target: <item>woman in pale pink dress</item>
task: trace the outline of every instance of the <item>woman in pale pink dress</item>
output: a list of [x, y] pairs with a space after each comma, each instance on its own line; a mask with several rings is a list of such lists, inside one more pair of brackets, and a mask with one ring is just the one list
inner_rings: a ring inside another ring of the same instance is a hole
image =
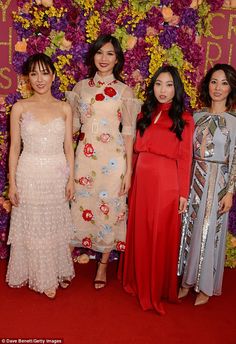
[[[43, 54], [36, 54], [28, 58], [23, 67], [23, 74], [28, 75], [34, 94], [29, 98], [18, 101], [12, 108], [11, 117], [11, 141], [9, 161], [9, 197], [13, 206], [12, 210], [10, 230], [8, 242], [11, 246], [11, 250], [6, 279], [10, 287], [20, 287], [26, 285], [38, 292], [44, 293], [51, 298], [55, 297], [57, 288], [60, 284], [64, 288], [68, 286], [69, 282], [74, 276], [74, 270], [69, 245], [72, 234], [72, 226], [68, 202], [74, 195], [73, 174], [74, 166], [74, 159], [72, 141], [72, 118], [71, 109], [69, 105], [54, 98], [51, 93], [51, 86], [55, 76], [55, 69], [50, 58]], [[23, 143], [23, 149], [21, 153], [21, 143]]]

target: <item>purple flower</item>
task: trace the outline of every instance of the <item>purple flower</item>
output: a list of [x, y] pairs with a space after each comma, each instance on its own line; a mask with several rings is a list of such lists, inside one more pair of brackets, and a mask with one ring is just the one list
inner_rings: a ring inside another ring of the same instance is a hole
[[13, 57], [13, 66], [16, 73], [21, 74], [22, 72], [22, 67], [24, 63], [27, 59], [29, 56], [29, 54], [27, 53], [14, 52]]
[[6, 104], [12, 105], [18, 100], [22, 98], [21, 94], [19, 93], [21, 92], [15, 92], [17, 93], [10, 94], [5, 98]]
[[159, 41], [162, 46], [166, 49], [170, 48], [176, 41], [177, 39], [177, 31], [175, 27], [167, 26], [166, 26], [164, 30], [160, 33], [159, 37]]
[[174, 0], [161, 0], [160, 3], [160, 5], [164, 6], [168, 6], [172, 3], [173, 3]]
[[192, 8], [188, 8], [184, 10], [181, 17], [179, 25], [182, 26], [187, 26], [194, 30], [196, 30], [196, 25], [199, 19], [199, 17], [196, 10]]
[[236, 235], [236, 196], [234, 196], [233, 201], [233, 206], [230, 211], [229, 216], [229, 229], [230, 233], [234, 235], [235, 237]]

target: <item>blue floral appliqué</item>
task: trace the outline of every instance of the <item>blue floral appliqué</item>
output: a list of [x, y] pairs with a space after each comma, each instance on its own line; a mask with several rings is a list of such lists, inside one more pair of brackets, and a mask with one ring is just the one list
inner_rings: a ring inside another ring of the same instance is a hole
[[106, 191], [101, 191], [99, 194], [99, 198], [104, 199], [102, 198], [107, 198], [108, 196], [108, 192]]
[[118, 165], [118, 163], [116, 159], [110, 159], [108, 163], [108, 166], [112, 169], [116, 169]]
[[77, 195], [80, 197], [90, 197], [91, 196], [90, 192], [89, 192], [86, 190], [83, 190], [76, 192], [76, 196]]
[[106, 166], [102, 166], [101, 170], [102, 174], [108, 175], [109, 173], [109, 168]]
[[100, 120], [100, 124], [104, 126], [107, 126], [109, 122], [108, 121], [106, 118], [104, 118]]
[[112, 231], [112, 227], [106, 224], [104, 225], [102, 225], [102, 227], [103, 229], [98, 232], [98, 237], [102, 238], [103, 239], [107, 233], [111, 233]]

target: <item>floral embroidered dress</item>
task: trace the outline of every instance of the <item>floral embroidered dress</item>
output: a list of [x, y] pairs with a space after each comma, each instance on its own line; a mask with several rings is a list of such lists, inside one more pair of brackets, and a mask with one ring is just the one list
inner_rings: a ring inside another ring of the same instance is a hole
[[85, 79], [78, 83], [71, 92], [67, 92], [67, 97], [73, 108], [74, 120], [74, 131], [81, 130], [79, 143], [76, 151], [75, 166], [75, 200], [72, 204], [71, 210], [75, 228], [74, 245], [86, 247], [102, 253], [114, 250], [124, 250], [125, 244], [127, 211], [126, 196], [119, 196], [122, 179], [126, 170], [126, 155], [124, 141], [124, 135], [135, 137], [136, 118], [140, 108], [140, 103], [134, 96], [130, 88], [110, 75], [102, 79], [96, 74], [94, 79]]
[[179, 260], [179, 275], [184, 269], [182, 286], [193, 286], [197, 292], [201, 291], [210, 296], [221, 294], [224, 267], [225, 253], [225, 242], [228, 224], [228, 213], [222, 215], [218, 211], [220, 202], [224, 195], [228, 192], [234, 193], [235, 189], [236, 169], [236, 114], [230, 113], [212, 114], [206, 111], [201, 111], [194, 115], [195, 122], [194, 143], [194, 158], [192, 182], [188, 212], [183, 218], [183, 223], [181, 245]]

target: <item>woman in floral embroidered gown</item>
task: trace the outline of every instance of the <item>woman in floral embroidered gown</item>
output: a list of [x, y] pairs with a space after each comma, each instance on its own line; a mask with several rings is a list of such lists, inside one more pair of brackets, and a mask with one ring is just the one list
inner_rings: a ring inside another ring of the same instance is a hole
[[225, 64], [218, 64], [209, 70], [202, 82], [200, 98], [208, 108], [195, 113], [194, 118], [195, 122], [194, 143], [194, 159], [192, 183], [188, 213], [184, 218], [184, 222], [179, 264], [179, 275], [185, 263], [182, 286], [179, 292], [179, 298], [186, 297], [191, 286], [198, 294], [194, 305], [201, 305], [207, 303], [211, 295], [221, 295], [225, 256], [225, 243], [228, 219], [228, 212], [232, 205], [232, 200], [235, 189], [236, 167], [236, 118], [235, 113], [231, 112], [236, 103], [236, 72], [234, 68]]
[[131, 167], [133, 144], [133, 140], [135, 133], [136, 117], [140, 107], [139, 103], [134, 97], [132, 90], [122, 82], [120, 75], [124, 61], [123, 53], [118, 40], [110, 35], [101, 35], [91, 47], [88, 57], [89, 68], [89, 78], [81, 81], [75, 86], [72, 92], [67, 92], [67, 97], [74, 109], [74, 131], [80, 130], [80, 141], [76, 152], [75, 167], [75, 201], [72, 205], [72, 216], [75, 227], [74, 245], [89, 248], [102, 253], [102, 258], [99, 263], [94, 288], [99, 289], [106, 285], [106, 267], [111, 250], [124, 250], [126, 233], [126, 217], [127, 213], [126, 198], [130, 185], [132, 171]]
[[137, 296], [143, 310], [153, 309], [162, 315], [165, 311], [161, 299], [167, 299], [172, 302], [177, 302], [177, 267], [180, 232], [180, 213], [184, 212], [187, 206], [187, 201], [189, 190], [192, 155], [192, 144], [193, 122], [192, 115], [183, 109], [183, 86], [177, 70], [171, 66], [164, 66], [159, 69], [153, 77], [147, 91], [147, 98], [142, 108], [142, 115], [137, 124], [137, 136], [135, 144], [135, 150], [138, 155], [135, 168], [131, 194], [129, 201], [129, 212], [127, 238], [127, 244], [125, 253], [123, 281], [124, 288], [127, 292]]
[[[12, 245], [6, 279], [10, 287], [20, 287], [27, 284], [31, 288], [46, 295], [51, 298], [55, 297], [58, 284], [64, 288], [68, 286], [68, 281], [74, 277], [73, 263], [69, 246], [73, 232], [68, 200], [73, 199], [74, 189], [73, 177], [74, 167], [74, 155], [72, 143], [72, 112], [69, 105], [54, 98], [51, 93], [51, 86], [55, 76], [55, 68], [50, 58], [43, 54], [35, 54], [28, 58], [23, 67], [23, 73], [28, 76], [34, 93], [31, 97], [19, 101], [13, 106], [11, 114], [11, 141], [9, 161], [9, 180], [10, 184], [9, 197], [13, 206], [8, 243]], [[23, 150], [21, 154], [21, 139], [23, 143]]]

